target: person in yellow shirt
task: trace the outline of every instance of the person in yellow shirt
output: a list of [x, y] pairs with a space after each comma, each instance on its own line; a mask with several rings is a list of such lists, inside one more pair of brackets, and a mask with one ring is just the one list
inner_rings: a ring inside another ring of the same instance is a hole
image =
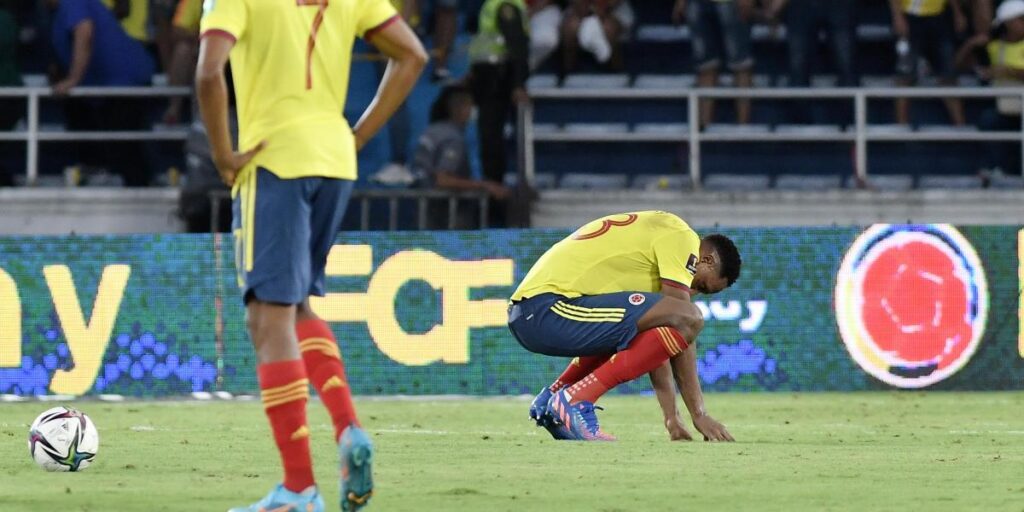
[[[966, 32], [968, 23], [959, 0], [889, 0], [893, 31], [897, 38], [897, 84], [903, 86], [910, 86], [916, 82], [918, 74], [918, 62], [923, 55], [943, 86], [951, 86], [956, 84], [955, 47], [957, 34]], [[944, 102], [952, 123], [958, 126], [965, 124], [963, 105], [958, 98], [945, 98]], [[895, 115], [897, 124], [909, 124], [909, 100], [897, 98]]]
[[726, 428], [706, 414], [697, 373], [694, 343], [704, 323], [701, 311], [690, 301], [691, 293], [714, 294], [732, 285], [738, 278], [742, 261], [734, 242], [719, 233], [702, 238], [679, 217], [659, 210], [610, 215], [590, 222], [550, 248], [532, 267], [511, 297], [508, 326], [519, 343], [529, 351], [551, 356], [576, 357], [561, 376], [534, 399], [529, 415], [559, 440], [614, 440], [600, 429], [593, 403], [612, 388], [649, 372], [665, 416], [665, 424], [672, 439], [690, 439], [675, 409], [673, 374], [697, 429], [709, 440], [733, 440]]
[[[261, 396], [284, 467], [284, 481], [258, 502], [232, 511], [287, 510], [319, 512], [325, 509], [313, 476], [306, 411], [309, 384], [315, 386], [333, 421], [341, 462], [341, 509], [348, 512], [362, 508], [372, 495], [372, 444], [356, 418], [337, 343], [329, 326], [309, 309], [308, 296], [324, 294], [326, 258], [338, 231], [356, 175], [356, 152], [376, 133], [407, 96], [426, 65], [427, 56], [420, 42], [386, 0], [299, 0], [295, 2], [269, 2], [261, 0], [206, 0], [200, 26], [201, 38], [196, 75], [197, 96], [215, 164], [224, 182], [233, 187], [233, 224], [239, 282], [247, 312], [247, 327], [255, 348]], [[343, 116], [355, 37], [366, 39], [390, 59], [388, 70], [374, 99], [352, 130]], [[228, 106], [225, 67], [230, 57], [238, 114], [240, 152], [233, 149], [228, 127]]]
[[113, 10], [117, 14], [126, 14], [123, 18], [119, 18], [122, 27], [128, 35], [144, 44], [150, 42], [151, 38], [148, 31], [149, 13], [149, 0], [103, 0], [103, 4], [109, 9]]

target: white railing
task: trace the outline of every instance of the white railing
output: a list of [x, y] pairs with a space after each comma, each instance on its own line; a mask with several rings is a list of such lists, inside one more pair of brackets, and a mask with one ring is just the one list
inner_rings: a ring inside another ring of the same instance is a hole
[[[26, 183], [31, 186], [37, 182], [39, 171], [39, 142], [66, 141], [184, 141], [188, 135], [187, 127], [180, 127], [158, 130], [126, 131], [82, 131], [42, 130], [40, 120], [40, 104], [42, 99], [57, 98], [50, 87], [20, 87], [8, 88], [0, 87], [0, 98], [23, 98], [27, 101], [26, 129], [19, 131], [0, 131], [0, 141], [24, 141], [26, 146]], [[80, 87], [72, 90], [67, 97], [73, 98], [94, 97], [187, 97], [192, 93], [189, 87]]]
[[[1021, 153], [1024, 157], [1024, 129], [1019, 128], [1015, 131], [909, 131], [873, 130], [867, 121], [868, 101], [872, 99], [919, 98], [984, 98], [1011, 97], [1024, 99], [1024, 88], [993, 87], [977, 88], [899, 88], [707, 88], [673, 89], [623, 88], [615, 89], [539, 88], [530, 89], [530, 96], [534, 101], [519, 106], [519, 144], [520, 171], [529, 183], [534, 184], [535, 166], [535, 142], [584, 142], [595, 143], [664, 142], [688, 144], [690, 176], [694, 187], [699, 189], [701, 185], [701, 142], [852, 142], [855, 146], [855, 173], [860, 180], [867, 180], [868, 142], [994, 142], [998, 141], [1022, 143]], [[732, 99], [736, 98], [790, 100], [847, 99], [854, 103], [854, 123], [852, 130], [835, 132], [725, 132], [709, 133], [700, 129], [699, 104], [702, 99]], [[592, 133], [559, 131], [551, 132], [534, 131], [534, 102], [560, 100], [687, 100], [686, 132], [675, 133], [646, 133], [636, 132]]]

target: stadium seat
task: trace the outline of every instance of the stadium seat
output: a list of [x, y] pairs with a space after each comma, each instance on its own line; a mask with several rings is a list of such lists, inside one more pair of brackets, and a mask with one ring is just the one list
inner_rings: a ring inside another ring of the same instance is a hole
[[884, 88], [893, 87], [896, 85], [895, 78], [892, 76], [864, 76], [861, 80], [861, 85], [866, 88]]
[[1020, 176], [996, 175], [989, 178], [989, 184], [990, 188], [1001, 189], [1019, 189], [1024, 188], [1024, 177]]
[[637, 190], [646, 190], [650, 191], [657, 190], [680, 190], [692, 188], [692, 178], [687, 174], [678, 173], [666, 175], [643, 174], [635, 176], [631, 188]]
[[527, 89], [534, 90], [532, 89], [554, 88], [558, 87], [558, 79], [556, 75], [546, 74], [542, 74], [540, 75], [532, 75], [527, 81]]
[[629, 85], [629, 76], [624, 74], [611, 74], [607, 75], [595, 74], [578, 74], [568, 76], [563, 83], [563, 87], [569, 89], [611, 89], [624, 88]]
[[[866, 188], [870, 190], [896, 192], [905, 192], [913, 189], [914, 183], [913, 175], [897, 174], [895, 175], [876, 175], [868, 176]], [[845, 188], [852, 189], [858, 188], [857, 176], [850, 175], [845, 179]]]
[[982, 188], [982, 181], [980, 177], [975, 175], [922, 175], [919, 179], [919, 188], [924, 189], [978, 189]]
[[644, 25], [639, 27], [636, 32], [636, 41], [641, 42], [664, 43], [679, 42], [688, 40], [690, 36], [688, 27], [684, 26], [668, 25]]
[[977, 132], [978, 128], [972, 125], [966, 125], [958, 126], [946, 124], [925, 124], [917, 127], [917, 131], [925, 133], [954, 133]]
[[867, 130], [868, 134], [895, 134], [908, 133], [912, 130], [910, 126], [901, 124], [875, 124], [867, 126]]
[[696, 80], [693, 75], [667, 75], [646, 74], [637, 76], [632, 87], [643, 89], [675, 89], [684, 90], [695, 86]]
[[736, 125], [738, 124], [710, 124], [705, 128], [705, 133], [712, 134], [766, 134], [770, 132], [770, 127], [766, 125], [758, 124]]
[[645, 134], [670, 134], [681, 135], [688, 134], [689, 130], [689, 125], [686, 123], [639, 123], [634, 126], [634, 132]]
[[558, 124], [552, 123], [535, 123], [533, 126], [534, 134], [546, 134], [562, 132], [562, 128]]
[[840, 133], [843, 131], [842, 127], [834, 125], [790, 124], [780, 124], [775, 127], [775, 132], [782, 134], [811, 134], [832, 135]]
[[704, 179], [704, 189], [710, 191], [756, 191], [769, 189], [770, 183], [770, 176], [763, 174], [711, 174]]
[[878, 24], [861, 24], [856, 27], [856, 36], [859, 41], [866, 41], [879, 42], [892, 40], [894, 38], [890, 25]]
[[781, 190], [806, 191], [818, 191], [831, 190], [840, 188], [842, 178], [838, 175], [814, 175], [792, 174], [781, 174], [776, 179], [775, 188]]
[[[551, 173], [534, 173], [534, 187], [539, 190], [543, 190], [555, 188], [557, 177]], [[517, 173], [511, 172], [505, 174], [503, 178], [504, 185], [508, 187], [514, 187], [518, 184], [519, 178]]]
[[626, 188], [628, 178], [626, 174], [604, 174], [582, 173], [567, 173], [562, 177], [559, 188], [566, 189], [593, 190], [616, 190]]

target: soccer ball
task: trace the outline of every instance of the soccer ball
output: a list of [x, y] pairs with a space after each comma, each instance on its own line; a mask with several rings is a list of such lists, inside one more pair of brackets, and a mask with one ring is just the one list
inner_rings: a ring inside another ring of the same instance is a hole
[[88, 467], [94, 459], [98, 450], [99, 438], [97, 429], [90, 418], [82, 412], [61, 406], [50, 409], [39, 415], [31, 425], [28, 442], [30, 453], [37, 465], [49, 472], [80, 471]]

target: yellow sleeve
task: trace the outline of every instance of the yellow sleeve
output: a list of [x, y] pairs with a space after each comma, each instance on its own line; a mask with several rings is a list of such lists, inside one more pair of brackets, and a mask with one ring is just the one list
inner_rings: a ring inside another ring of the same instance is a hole
[[689, 289], [696, 271], [696, 266], [699, 256], [700, 239], [693, 230], [680, 230], [668, 233], [655, 240], [652, 248], [658, 268], [659, 276], [670, 285], [678, 285], [683, 288]]
[[204, 0], [203, 7], [203, 13], [200, 25], [200, 32], [205, 35], [210, 32], [223, 32], [237, 39], [241, 38], [244, 34], [248, 19], [248, 9], [244, 0]]
[[361, 2], [360, 12], [356, 25], [356, 32], [362, 39], [367, 39], [375, 32], [393, 21], [398, 19], [398, 13], [393, 5], [387, 0], [369, 0]]

